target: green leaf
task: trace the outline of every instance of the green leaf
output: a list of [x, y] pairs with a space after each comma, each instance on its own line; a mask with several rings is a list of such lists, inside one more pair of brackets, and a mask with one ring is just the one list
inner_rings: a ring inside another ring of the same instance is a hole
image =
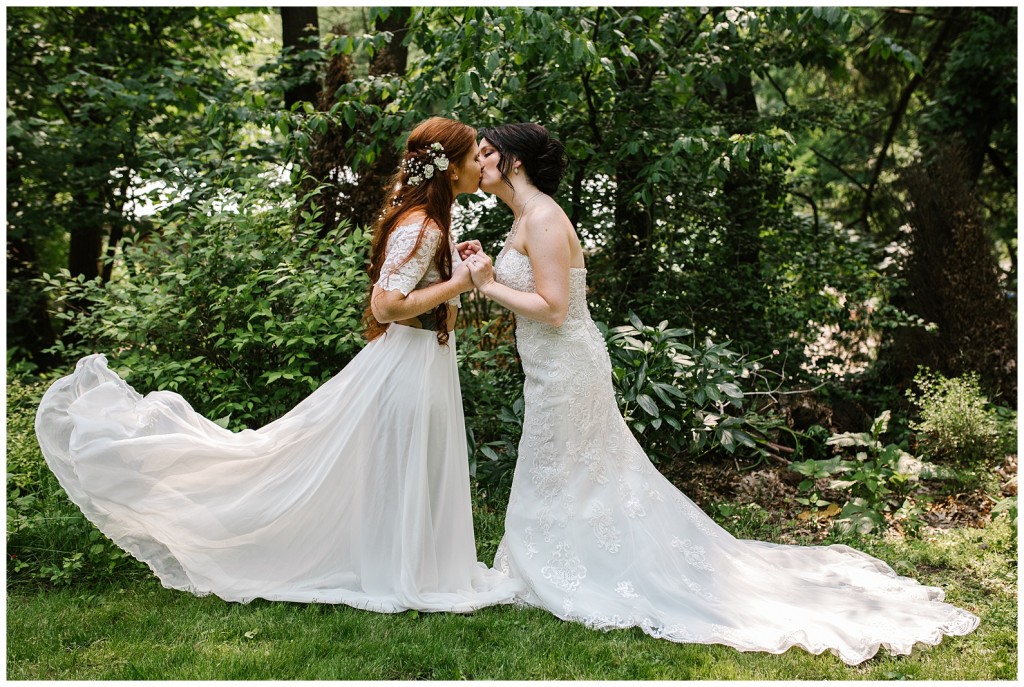
[[870, 432], [873, 438], [877, 439], [879, 436], [887, 431], [891, 416], [891, 411], [885, 409], [873, 422]]
[[639, 394], [636, 399], [637, 403], [650, 415], [654, 417], [660, 417], [660, 412], [658, 406], [647, 394]]
[[726, 382], [717, 384], [717, 388], [730, 398], [741, 399], [744, 395], [740, 388], [735, 384], [731, 382]]

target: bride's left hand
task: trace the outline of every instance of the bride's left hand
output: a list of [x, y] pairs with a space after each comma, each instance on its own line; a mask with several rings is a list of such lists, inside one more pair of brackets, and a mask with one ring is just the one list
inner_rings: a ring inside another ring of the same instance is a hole
[[456, 245], [456, 249], [461, 259], [465, 260], [469, 257], [476, 254], [483, 253], [482, 246], [479, 240], [474, 239], [461, 242]]
[[469, 256], [466, 262], [470, 270], [473, 283], [478, 289], [482, 289], [494, 281], [494, 272], [493, 265], [489, 256], [482, 252]]

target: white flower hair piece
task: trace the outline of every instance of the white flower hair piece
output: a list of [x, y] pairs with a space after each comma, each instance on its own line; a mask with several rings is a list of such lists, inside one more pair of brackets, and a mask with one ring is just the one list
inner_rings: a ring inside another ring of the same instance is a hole
[[425, 181], [433, 178], [435, 170], [442, 172], [448, 169], [450, 163], [440, 142], [434, 142], [428, 147], [426, 159], [414, 158], [406, 158], [402, 164], [403, 169], [408, 175], [408, 184], [415, 186]]

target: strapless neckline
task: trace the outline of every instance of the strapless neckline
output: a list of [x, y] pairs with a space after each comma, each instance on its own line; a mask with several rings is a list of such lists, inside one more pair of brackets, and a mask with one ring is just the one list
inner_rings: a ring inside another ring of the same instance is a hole
[[[525, 259], [529, 260], [529, 257], [511, 246], [509, 246], [502, 252], [510, 253], [514, 253]], [[588, 268], [584, 267], [574, 267], [570, 266], [570, 271], [576, 270], [577, 271], [586, 272]]]

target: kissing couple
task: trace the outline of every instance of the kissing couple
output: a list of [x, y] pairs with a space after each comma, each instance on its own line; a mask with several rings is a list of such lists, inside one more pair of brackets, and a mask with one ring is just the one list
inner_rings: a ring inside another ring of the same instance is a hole
[[[436, 116], [413, 128], [373, 232], [370, 260], [371, 293], [363, 322], [368, 343], [349, 364], [286, 414], [261, 428], [232, 432], [197, 414], [180, 395], [166, 390], [140, 395], [108, 368], [103, 354], [90, 355], [48, 389], [37, 412], [36, 431], [44, 457], [70, 498], [105, 535], [151, 568], [166, 587], [243, 603], [253, 599], [338, 604], [389, 614], [409, 609], [466, 613], [491, 605], [513, 603], [543, 608], [562, 619], [601, 629], [636, 627], [653, 636], [676, 642], [724, 644], [743, 651], [783, 652], [795, 645], [815, 654], [830, 650], [850, 665], [864, 662], [883, 648], [897, 654], [976, 629], [978, 617], [943, 601], [943, 591], [897, 575], [886, 563], [848, 546], [794, 546], [735, 539], [659, 473], [630, 432], [617, 407], [607, 346], [588, 311], [585, 256], [572, 223], [554, 198], [567, 165], [563, 144], [537, 123], [511, 124], [481, 129]], [[525, 416], [502, 539], [492, 566], [477, 562], [454, 325], [462, 294], [473, 290], [516, 314], [516, 341], [525, 374]], [[480, 190], [498, 196], [514, 213], [504, 245], [493, 262], [477, 240], [453, 242], [450, 215], [456, 196]]]

